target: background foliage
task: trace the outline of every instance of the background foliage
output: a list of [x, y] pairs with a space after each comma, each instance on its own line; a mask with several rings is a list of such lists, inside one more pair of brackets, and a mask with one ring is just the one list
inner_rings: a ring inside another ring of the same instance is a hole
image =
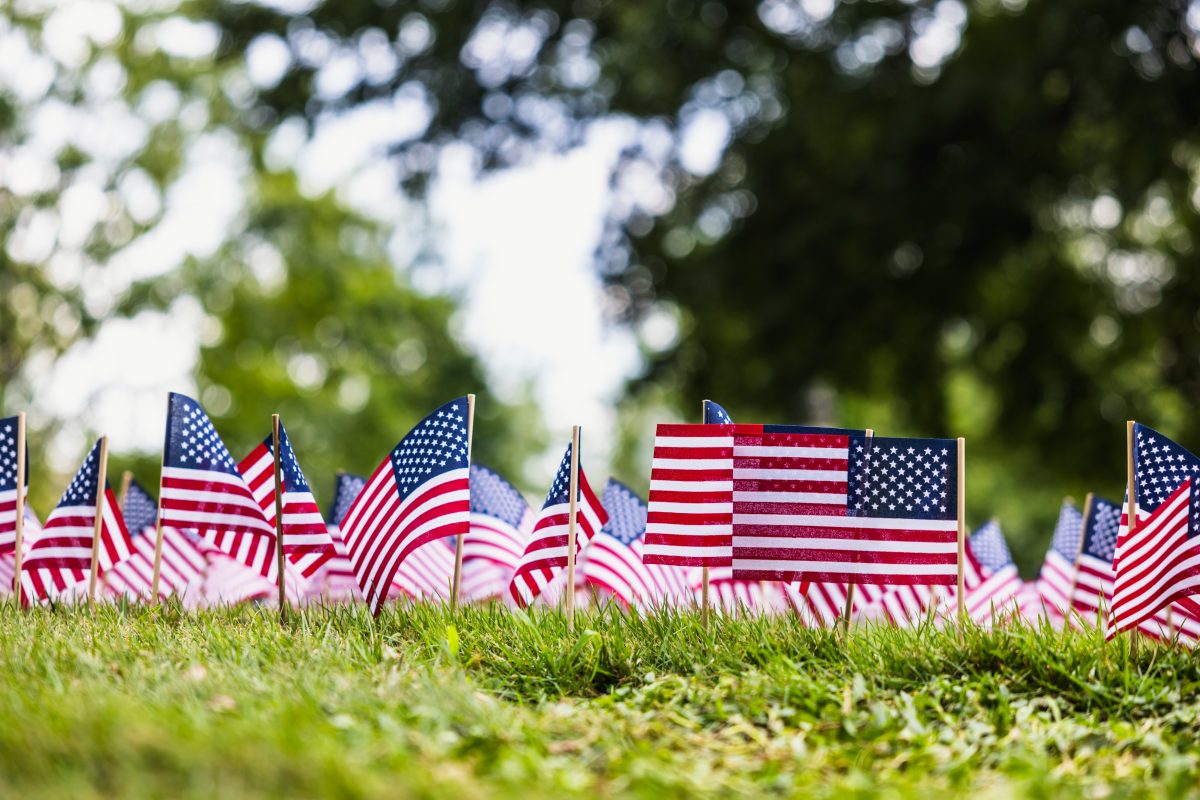
[[[336, 197], [309, 197], [263, 152], [273, 132], [402, 94], [424, 97], [430, 118], [419, 135], [392, 143], [391, 166], [415, 199], [431, 183], [445, 148], [467, 146], [481, 172], [521, 163], [540, 151], [575, 147], [596, 120], [623, 116], [640, 126], [615, 172], [610, 231], [597, 254], [614, 322], [631, 324], [664, 310], [680, 322], [678, 346], [649, 358], [623, 409], [621, 469], [643, 471], [648, 412], [665, 402], [688, 418], [703, 395], [722, 401], [737, 418], [865, 425], [891, 433], [968, 436], [972, 514], [1001, 516], [1027, 567], [1038, 560], [1061, 496], [1095, 490], [1120, 497], [1124, 419], [1135, 416], [1186, 442], [1200, 440], [1200, 425], [1189, 412], [1200, 380], [1200, 272], [1196, 271], [1199, 9], [1187, 2], [888, 2], [671, 0], [663, 3], [344, 0], [279, 9], [251, 3], [193, 0], [170, 9], [122, 9], [122, 32], [58, 74], [45, 96], [75, 103], [94, 65], [115, 62], [126, 74], [120, 95], [132, 105], [162, 85], [205, 110], [200, 125], [179, 114], [152, 123], [141, 147], [105, 165], [108, 186], [137, 171], [163, 187], [171, 181], [184, 140], [221, 130], [246, 154], [247, 209], [237, 233], [223, 248], [148, 286], [134, 280], [99, 307], [70, 285], [44, 279], [37, 259], [7, 247], [0, 278], [7, 313], [0, 317], [0, 385], [6, 409], [29, 401], [19, 367], [32, 353], [57, 352], [92, 332], [101, 316], [197, 298], [215, 325], [196, 370], [205, 399], [246, 447], [259, 435], [270, 397], [290, 397], [282, 409], [306, 408], [303, 440], [320, 470], [361, 465], [344, 445], [377, 430], [399, 430], [434, 399], [482, 382], [479, 368], [450, 334], [453, 299], [417, 294], [382, 244], [389, 231], [340, 207]], [[74, 176], [104, 159], [63, 147], [58, 179], [38, 192], [0, 191], [6, 239], [38, 209], [57, 209]], [[138, 46], [140, 31], [181, 14], [217, 36], [212, 52], [187, 60]], [[93, 269], [155, 221], [116, 208], [76, 250]], [[524, 436], [535, 415], [494, 405], [484, 421], [496, 438], [493, 458], [512, 468], [538, 444]], [[690, 124], [716, 114], [731, 135], [714, 170], [691, 171], [682, 153]], [[0, 136], [15, 146], [27, 140], [29, 111], [47, 99], [0, 96]], [[288, 68], [267, 86], [245, 80], [246, 54], [263, 45], [287, 48]], [[331, 84], [328, 67], [342, 58], [374, 65], [348, 84]], [[629, 183], [650, 172], [667, 198], [658, 204], [638, 200]], [[25, 27], [35, 47], [44, 13], [15, 9], [9, 22]], [[262, 247], [283, 266], [262, 282]]]

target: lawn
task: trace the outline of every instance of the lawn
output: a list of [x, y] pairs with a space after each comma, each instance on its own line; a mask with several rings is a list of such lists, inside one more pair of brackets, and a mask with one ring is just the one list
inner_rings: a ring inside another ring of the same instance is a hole
[[575, 635], [556, 613], [519, 614], [499, 608], [390, 607], [375, 621], [360, 608], [310, 609], [282, 628], [271, 610], [246, 607], [190, 614], [177, 608], [44, 609], [22, 614], [10, 605], [0, 609], [0, 716], [0, 795], [14, 797], [288, 797], [681, 796], [1116, 796], [1196, 794], [1199, 671], [1191, 654], [1143, 642], [1132, 659], [1125, 641], [1104, 644], [1099, 634], [1012, 627], [995, 632], [855, 628], [847, 634], [800, 629], [793, 619], [717, 620], [707, 635], [692, 614], [630, 618], [613, 609], [580, 613]]

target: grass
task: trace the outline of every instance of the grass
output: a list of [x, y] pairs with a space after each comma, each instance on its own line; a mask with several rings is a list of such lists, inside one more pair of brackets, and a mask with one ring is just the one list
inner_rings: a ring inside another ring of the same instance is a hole
[[1192, 654], [1144, 643], [1132, 658], [1124, 641], [1104, 644], [1100, 635], [1015, 626], [994, 632], [856, 628], [847, 635], [802, 629], [791, 619], [717, 620], [707, 635], [692, 614], [630, 619], [614, 608], [580, 613], [574, 635], [556, 613], [519, 614], [496, 608], [394, 607], [374, 621], [360, 608], [313, 609], [297, 614], [285, 629], [270, 610], [244, 607], [193, 614], [174, 608], [44, 609], [22, 614], [9, 605], [0, 612], [0, 796], [23, 797], [511, 797], [704, 796], [898, 797], [1117, 796], [1197, 795], [1200, 672]]

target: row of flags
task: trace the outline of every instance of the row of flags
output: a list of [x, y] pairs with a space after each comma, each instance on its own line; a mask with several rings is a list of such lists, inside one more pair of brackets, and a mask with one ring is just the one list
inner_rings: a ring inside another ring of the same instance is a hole
[[731, 613], [794, 613], [814, 628], [858, 618], [905, 626], [970, 617], [982, 626], [1017, 617], [1075, 626], [1103, 626], [1109, 637], [1130, 630], [1191, 645], [1200, 635], [1200, 546], [1195, 535], [1200, 514], [1200, 459], [1153, 429], [1130, 423], [1130, 488], [1123, 505], [1089, 495], [1082, 510], [1065, 501], [1037, 580], [1022, 582], [998, 522], [990, 521], [968, 537], [962, 536], [962, 440], [877, 437], [869, 430], [736, 424], [720, 406], [706, 401], [702, 425], [663, 424], [656, 431], [648, 503], [614, 479], [597, 495], [580, 465], [578, 435], [569, 444], [540, 510], [531, 509], [519, 491], [495, 471], [470, 462], [473, 396], [459, 397], [436, 409], [400, 440], [368, 478], [339, 474], [330, 518], [322, 515], [286, 431], [277, 419], [269, 435], [237, 462], [198, 402], [180, 394], [170, 394], [159, 499], [134, 481], [115, 493], [106, 478], [106, 441], [97, 441], [43, 526], [20, 498], [28, 481], [21, 418], [0, 419], [0, 579], [27, 603], [127, 598], [145, 602], [177, 595], [192, 606], [281, 598], [287, 602], [364, 600], [375, 614], [386, 601], [402, 597], [459, 602], [498, 600], [516, 606], [613, 600], [634, 611], [693, 606], [712, 592], [716, 607]]

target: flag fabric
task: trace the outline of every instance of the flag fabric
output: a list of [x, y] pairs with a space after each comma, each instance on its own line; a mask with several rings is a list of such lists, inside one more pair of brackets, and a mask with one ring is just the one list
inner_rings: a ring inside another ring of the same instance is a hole
[[[17, 484], [17, 450], [18, 416], [0, 419], [0, 555], [14, 553], [16, 537], [16, 506], [18, 497]], [[28, 485], [28, 468], [26, 468], [25, 484]]]
[[1128, 507], [1124, 508], [1114, 553], [1114, 584], [1108, 638], [1137, 626], [1174, 601], [1183, 601], [1200, 591], [1200, 516], [1200, 493], [1195, 490], [1200, 473], [1200, 459], [1159, 432], [1137, 423], [1134, 427], [1134, 500], [1137, 512], [1136, 525], [1130, 525], [1127, 515]]
[[[755, 616], [783, 612], [789, 607], [782, 584], [775, 581], [757, 581], [734, 578], [732, 567], [710, 568], [709, 600], [714, 612], [732, 616]], [[688, 572], [693, 595], [693, 603], [702, 604], [703, 585], [701, 568], [691, 568]]]
[[583, 550], [582, 569], [584, 583], [612, 595], [625, 607], [647, 609], [665, 606], [676, 606], [692, 602], [693, 593], [686, 568], [642, 563], [642, 554], [648, 507], [630, 488], [611, 478], [605, 487], [601, 503], [609, 519]]
[[443, 538], [430, 541], [414, 549], [400, 564], [393, 578], [389, 598], [404, 595], [417, 600], [435, 600], [448, 601], [451, 595], [455, 558], [455, 544], [453, 538]]
[[703, 416], [705, 424], [732, 424], [733, 421], [727, 411], [720, 405], [710, 400], [703, 400]]
[[335, 555], [319, 569], [309, 582], [309, 596], [331, 602], [350, 602], [363, 598], [341, 533], [340, 526], [352, 504], [366, 484], [366, 478], [346, 473], [340, 473], [336, 476], [331, 518], [326, 526]]
[[[284, 426], [279, 424], [280, 452], [280, 474], [283, 485], [282, 503], [284, 555], [304, 579], [311, 577], [335, 556], [332, 540], [308, 483], [301, 468]], [[276, 508], [273, 436], [269, 435], [245, 458], [237, 466], [273, 531], [276, 526]]]
[[331, 524], [340, 528], [353, 504], [366, 485], [366, 478], [361, 476], [347, 473], [339, 473], [336, 478]]
[[64, 597], [71, 588], [89, 580], [96, 527], [98, 496], [101, 516], [97, 554], [97, 574], [102, 577], [116, 564], [129, 557], [132, 550], [132, 542], [110, 486], [99, 487], [99, 466], [101, 442], [97, 441], [34, 541], [23, 563], [21, 578], [24, 595], [30, 600], [46, 600]]
[[1081, 547], [1077, 565], [1075, 584], [1071, 605], [1071, 623], [1077, 626], [1096, 625], [1101, 622], [1100, 610], [1111, 603], [1114, 576], [1112, 564], [1119, 529], [1121, 510], [1115, 503], [1099, 497], [1094, 497], [1084, 524]]
[[139, 483], [134, 478], [127, 489], [121, 511], [131, 535], [138, 535], [148, 530], [152, 530], [156, 528], [158, 510], [156, 499]]
[[[0, 597], [12, 596], [14, 587], [15, 573], [15, 545], [13, 551], [0, 556]], [[22, 548], [23, 552], [23, 557], [27, 557], [29, 550], [41, 529], [41, 522], [27, 501], [25, 507]]]
[[1037, 592], [1041, 600], [1042, 612], [1051, 622], [1060, 623], [1066, 618], [1071, 607], [1072, 585], [1075, 579], [1076, 565], [1083, 536], [1083, 515], [1068, 501], [1063, 501], [1049, 548], [1042, 564], [1036, 584]]
[[[832, 627], [844, 617], [849, 584], [837, 582], [795, 581], [780, 585], [787, 601], [808, 627], [825, 628]], [[879, 587], [868, 584], [856, 585], [851, 602], [851, 618], [877, 619], [881, 617], [881, 602], [885, 592]]]
[[[153, 593], [153, 571], [155, 556], [158, 508], [154, 497], [134, 479], [127, 490], [123, 511], [127, 527], [132, 533], [132, 549], [129, 558], [115, 565], [103, 578], [107, 595], [114, 597], [125, 597], [133, 600], [150, 601]], [[160, 568], [159, 599], [186, 595], [189, 586], [202, 577], [207, 561], [197, 546], [194, 535], [190, 538], [172, 526], [162, 526], [163, 541]]]
[[733, 576], [747, 579], [836, 581], [860, 584], [954, 584], [957, 573], [957, 444], [954, 440], [868, 437], [864, 432], [762, 425], [760, 430], [736, 434], [734, 453], [733, 530]]
[[206, 561], [199, 583], [187, 598], [187, 605], [194, 607], [218, 607], [256, 601], [268, 601], [277, 597], [277, 586], [258, 572], [249, 568], [206, 540], [196, 539], [195, 545]]
[[162, 478], [161, 516], [162, 524], [197, 532], [208, 541], [264, 576], [271, 576], [276, 568], [274, 526], [270, 524], [234, 460], [199, 403], [181, 394], [170, 393]]
[[[998, 522], [991, 520], [970, 536], [967, 544], [978, 573], [977, 584], [965, 592], [965, 603], [968, 616], [978, 625], [989, 626], [1002, 619], [1014, 617], [1019, 612], [1018, 597], [1023, 585], [1004, 535]], [[956, 613], [958, 609], [957, 591], [951, 592], [947, 589], [950, 599], [947, 605], [947, 613]]]
[[379, 613], [400, 563], [416, 548], [435, 539], [467, 533], [470, 525], [470, 510], [467, 415], [467, 397], [459, 397], [438, 408], [409, 432], [380, 464], [350, 508], [342, 527], [343, 538], [360, 587], [373, 614]]
[[520, 492], [495, 471], [481, 465], [471, 464], [471, 526], [463, 545], [463, 569], [460, 590], [463, 600], [476, 601], [504, 595], [518, 566], [536, 521], [536, 516]]
[[[520, 608], [528, 607], [547, 587], [568, 563], [571, 447], [569, 444], [508, 588], [510, 598]], [[591, 488], [580, 463], [578, 474], [577, 501], [576, 552], [581, 552], [590, 540], [608, 521], [607, 513]]]

